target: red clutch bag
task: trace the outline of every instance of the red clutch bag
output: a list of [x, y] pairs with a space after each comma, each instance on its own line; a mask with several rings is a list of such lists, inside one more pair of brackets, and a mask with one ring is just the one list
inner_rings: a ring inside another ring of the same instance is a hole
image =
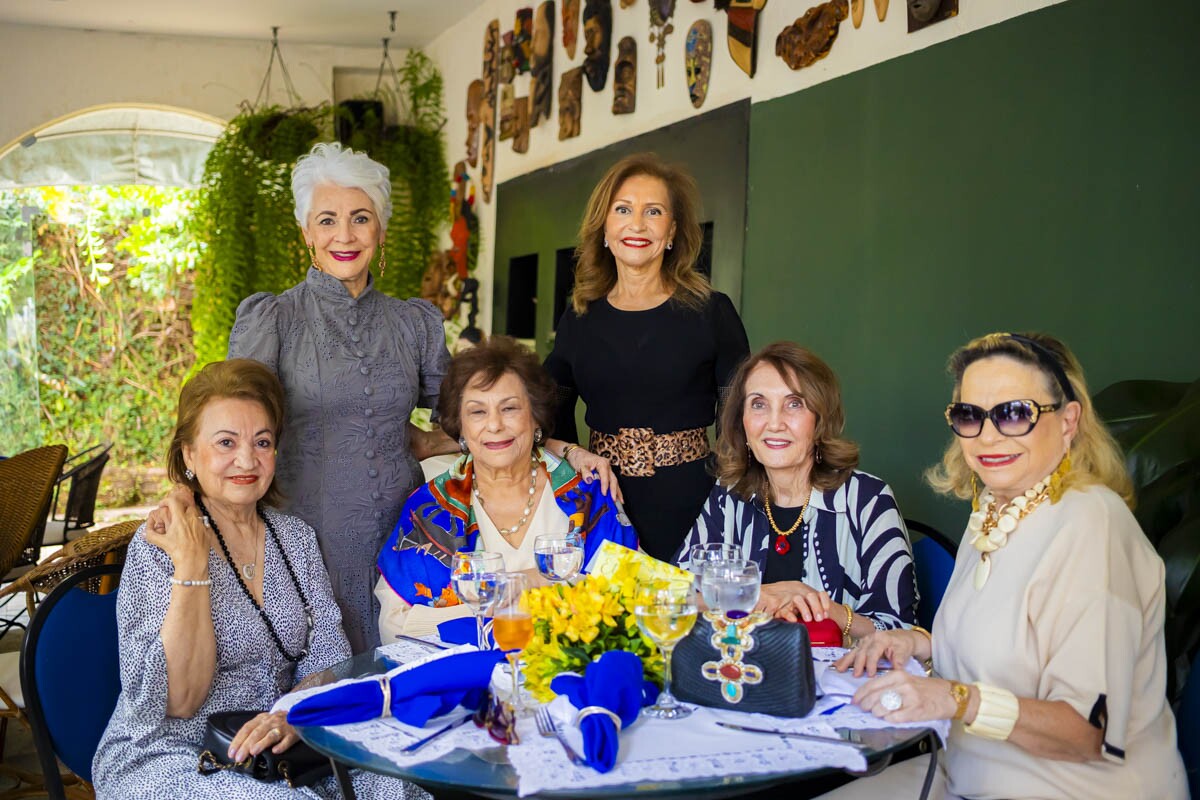
[[843, 647], [842, 626], [832, 619], [828, 618], [820, 622], [801, 622], [808, 630], [811, 647]]

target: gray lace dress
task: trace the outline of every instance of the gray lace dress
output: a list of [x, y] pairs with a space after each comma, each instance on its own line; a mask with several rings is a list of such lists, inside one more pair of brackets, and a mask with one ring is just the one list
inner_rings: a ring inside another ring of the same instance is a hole
[[230, 337], [229, 356], [255, 359], [277, 372], [288, 398], [285, 429], [281, 438], [276, 477], [287, 498], [282, 509], [306, 520], [316, 531], [350, 644], [356, 654], [379, 644], [374, 592], [378, 552], [397, 521], [406, 497], [424, 480], [418, 463], [409, 450], [407, 421], [414, 407], [435, 407], [440, 384], [449, 362], [440, 313], [424, 300], [399, 300], [375, 291], [373, 276], [360, 296], [353, 299], [337, 279], [311, 267], [304, 282], [276, 296], [261, 292], [242, 301]]
[[[294, 667], [280, 654], [260, 616], [238, 586], [236, 576], [221, 554], [209, 551], [212, 616], [217, 647], [217, 667], [207, 699], [191, 718], [168, 718], [166, 657], [160, 634], [170, 601], [173, 566], [165, 553], [144, 539], [144, 524], [130, 544], [120, 584], [117, 605], [122, 691], [94, 758], [93, 778], [98, 800], [178, 800], [182, 798], [212, 798], [216, 800], [287, 798], [337, 798], [341, 796], [332, 777], [312, 787], [294, 791], [282, 783], [265, 783], [230, 771], [202, 775], [196, 770], [207, 717], [220, 711], [266, 709], [296, 682], [351, 655], [312, 529], [300, 519], [269, 510], [268, 515], [315, 613], [309, 654]], [[277, 549], [269, 538], [264, 548], [264, 608], [289, 652], [296, 653], [305, 645], [306, 623], [303, 606]], [[419, 787], [394, 779], [355, 770], [351, 773], [358, 798], [429, 798]]]

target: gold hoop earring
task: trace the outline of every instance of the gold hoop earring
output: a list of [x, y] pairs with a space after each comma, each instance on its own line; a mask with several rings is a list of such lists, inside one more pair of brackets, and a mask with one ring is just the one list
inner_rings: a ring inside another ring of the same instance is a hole
[[306, 245], [310, 255], [311, 266], [318, 271], [322, 271], [320, 266], [317, 264], [315, 254], [315, 246], [310, 243]]
[[378, 262], [379, 268], [379, 275], [382, 279], [386, 266], [386, 254], [385, 245], [381, 244], [380, 247], [380, 253]]

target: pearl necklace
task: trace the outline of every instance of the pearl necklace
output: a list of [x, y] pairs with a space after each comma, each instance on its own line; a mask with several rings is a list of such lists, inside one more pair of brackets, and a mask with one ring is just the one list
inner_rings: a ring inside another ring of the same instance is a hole
[[[526, 524], [534, 506], [537, 475], [538, 475], [538, 462], [535, 457], [532, 461], [530, 477], [530, 485], [528, 491], [528, 497], [523, 514], [515, 525], [510, 528], [497, 527], [500, 534], [507, 537], [517, 533]], [[486, 510], [486, 502], [478, 489], [477, 480], [472, 483], [472, 492]]]
[[985, 585], [990, 575], [991, 563], [990, 554], [1006, 546], [1010, 535], [1015, 531], [1020, 520], [1034, 511], [1050, 494], [1052, 474], [1043, 479], [1001, 508], [990, 490], [984, 490], [980, 495], [979, 509], [971, 514], [967, 529], [972, 532], [971, 544], [980, 552], [980, 562], [975, 566], [974, 585], [977, 591]]

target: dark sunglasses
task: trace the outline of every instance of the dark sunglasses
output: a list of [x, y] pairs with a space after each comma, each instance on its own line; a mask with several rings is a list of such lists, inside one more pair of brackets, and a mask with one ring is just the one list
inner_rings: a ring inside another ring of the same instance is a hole
[[962, 438], [974, 438], [981, 435], [985, 419], [990, 419], [998, 431], [1004, 436], [1015, 437], [1026, 435], [1034, 428], [1042, 414], [1056, 411], [1063, 405], [1059, 403], [1043, 405], [1031, 400], [1011, 400], [996, 405], [987, 411], [976, 405], [964, 403], [950, 403], [945, 410], [945, 418], [955, 434]]

